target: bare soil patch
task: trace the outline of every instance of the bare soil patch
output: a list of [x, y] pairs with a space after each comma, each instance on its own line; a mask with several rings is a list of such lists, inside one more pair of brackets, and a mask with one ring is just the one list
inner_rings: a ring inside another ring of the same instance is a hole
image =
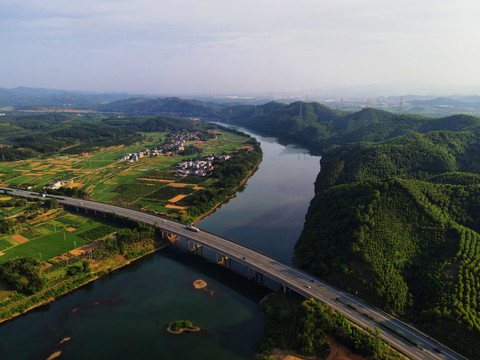
[[12, 239], [21, 244], [25, 243], [29, 241], [29, 239], [21, 235], [12, 235]]
[[141, 178], [137, 178], [137, 180], [146, 181], [162, 182], [169, 183], [173, 181], [171, 180], [157, 179]]
[[174, 187], [182, 188], [186, 186], [190, 185], [192, 184], [178, 183], [172, 183], [168, 185]]
[[195, 289], [201, 289], [206, 287], [207, 285], [207, 284], [204, 280], [200, 279], [196, 280], [193, 283]]
[[173, 198], [172, 198], [167, 201], [174, 203], [182, 199], [187, 196], [188, 196], [188, 194], [184, 195], [180, 194], [182, 195], [178, 195]]
[[0, 198], [0, 201], [7, 201], [12, 199], [12, 197], [7, 197], [9, 196]]
[[96, 240], [91, 243], [77, 248], [70, 251], [68, 252], [71, 254], [75, 256], [78, 256], [95, 249], [99, 246], [100, 241], [104, 241], [102, 240]]
[[[342, 345], [336, 342], [336, 340], [333, 336], [327, 335], [327, 342], [330, 348], [330, 354], [325, 360], [368, 360], [368, 359], [359, 355], [354, 354], [348, 349]], [[324, 360], [319, 357], [311, 356], [303, 356], [290, 351], [278, 349], [274, 349], [271, 353], [270, 356], [279, 360]]]
[[188, 209], [188, 207], [186, 207], [178, 206], [169, 204], [164, 207], [169, 208], [183, 210]]
[[71, 228], [67, 228], [66, 231], [71, 232], [76, 230], [76, 228], [70, 227]]
[[326, 360], [367, 360], [366, 358], [359, 355], [353, 353], [344, 346], [337, 343], [335, 337], [327, 335], [327, 342], [330, 348], [330, 353]]
[[46, 262], [45, 261], [42, 267], [42, 270], [45, 270], [51, 267], [52, 266], [54, 266], [50, 263]]
[[61, 355], [62, 351], [58, 350], [60, 351], [57, 351], [50, 355], [47, 359], [48, 360], [52, 360], [59, 357]]

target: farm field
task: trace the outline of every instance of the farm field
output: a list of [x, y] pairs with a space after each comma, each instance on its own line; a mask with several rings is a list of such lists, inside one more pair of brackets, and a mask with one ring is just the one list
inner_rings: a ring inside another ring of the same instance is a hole
[[[33, 218], [23, 222], [17, 220], [13, 233], [0, 235], [0, 264], [5, 262], [13, 258], [26, 256], [35, 258], [46, 261], [62, 254], [66, 253], [91, 242], [92, 239], [81, 235], [92, 230], [104, 227], [107, 222], [67, 212], [61, 209], [57, 208], [49, 210], [43, 213], [33, 209], [36, 203], [30, 202], [26, 206], [13, 209], [17, 215], [22, 215], [27, 212], [28, 213], [37, 212], [34, 216], [28, 215]], [[4, 219], [8, 217], [0, 215], [0, 219]]]
[[[180, 177], [175, 176], [175, 164], [190, 156], [172, 154], [141, 158], [136, 162], [129, 162], [119, 160], [123, 155], [143, 150], [147, 148], [152, 149], [161, 145], [166, 133], [143, 133], [145, 140], [130, 146], [119, 145], [100, 149], [87, 154], [75, 155], [62, 155], [58, 154], [45, 159], [25, 160], [6, 163], [0, 163], [0, 185], [35, 189], [40, 190], [47, 184], [56, 180], [70, 180], [74, 183], [68, 185], [85, 191], [91, 199], [139, 209], [177, 218], [186, 209], [173, 206], [176, 201], [170, 201], [180, 195], [187, 196], [214, 183], [214, 178]], [[201, 150], [200, 156], [230, 152], [243, 147], [248, 138], [226, 131], [215, 130], [215, 137], [205, 141], [186, 141], [185, 146], [193, 145]], [[8, 215], [8, 210], [2, 210], [4, 215]]]

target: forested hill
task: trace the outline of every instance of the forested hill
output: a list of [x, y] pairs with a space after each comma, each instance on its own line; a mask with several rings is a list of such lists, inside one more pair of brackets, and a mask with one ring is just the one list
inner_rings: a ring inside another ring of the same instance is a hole
[[318, 152], [323, 152], [330, 146], [351, 142], [368, 141], [378, 142], [414, 132], [425, 133], [431, 131], [449, 130], [456, 131], [466, 130], [471, 131], [478, 131], [480, 127], [480, 118], [466, 115], [457, 115], [441, 118], [430, 118], [413, 115], [396, 114], [372, 108], [367, 108], [354, 113], [344, 113], [314, 102], [296, 102], [289, 104], [272, 102], [259, 106], [237, 106], [226, 109], [221, 113], [225, 122], [244, 126], [276, 136], [283, 140], [301, 143]]
[[[480, 353], [480, 222], [480, 118], [460, 115], [437, 119], [392, 114], [372, 109], [366, 109], [356, 113], [334, 116], [328, 121], [317, 120], [304, 126], [317, 126], [324, 130], [315, 147], [322, 153], [322, 168], [315, 185], [315, 196], [308, 211], [304, 228], [296, 246], [294, 260], [295, 264], [321, 277], [414, 324], [460, 352], [472, 358]], [[289, 134], [283, 138], [303, 140], [296, 135], [308, 136], [308, 130], [293, 135]], [[314, 140], [311, 136], [304, 144], [309, 145]], [[272, 134], [282, 133], [277, 126]], [[295, 122], [306, 124], [298, 117]]]
[[185, 131], [197, 131], [206, 129], [214, 125], [204, 123], [197, 121], [156, 116], [109, 117], [101, 118], [87, 116], [78, 118], [62, 114], [54, 113], [50, 114], [30, 114], [10, 115], [2, 116], [0, 120], [0, 161], [15, 161], [53, 153], [76, 154], [92, 151], [97, 148], [111, 146], [120, 144], [127, 145], [140, 140], [142, 132]]
[[215, 120], [219, 120], [219, 106], [215, 104], [194, 100], [186, 100], [174, 97], [151, 99], [141, 98], [133, 98], [96, 106], [95, 110], [103, 112], [118, 112], [127, 114], [144, 115], [160, 115], [174, 117], [199, 117], [203, 119]]
[[49, 89], [22, 87], [18, 87], [13, 89], [0, 88], [0, 107], [12, 107], [18, 110], [26, 110], [50, 108], [53, 109], [83, 109], [100, 103], [116, 101], [130, 97], [132, 95], [122, 94], [102, 94], [74, 91], [69, 91]]
[[464, 115], [435, 118], [390, 113], [370, 108], [353, 113], [343, 113], [315, 103], [296, 102], [289, 105], [271, 102], [262, 106], [240, 106], [225, 110], [224, 121], [248, 127], [278, 137], [282, 140], [297, 142], [322, 155], [322, 169], [315, 183], [315, 196], [308, 211], [304, 228], [295, 248], [294, 264], [313, 273], [414, 324], [465, 355], [475, 358], [480, 352], [480, 206], [480, 118]]
[[223, 110], [222, 116], [225, 122], [248, 127], [258, 131], [274, 135], [284, 140], [298, 142], [305, 144], [312, 149], [320, 149], [320, 148], [327, 136], [332, 123], [342, 117], [343, 113], [315, 102], [295, 102], [287, 105], [282, 103], [271, 102], [266, 104], [257, 106], [238, 106]]

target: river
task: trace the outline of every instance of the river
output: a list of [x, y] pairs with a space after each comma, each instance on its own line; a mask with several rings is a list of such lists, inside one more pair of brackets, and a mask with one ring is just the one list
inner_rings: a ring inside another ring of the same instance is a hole
[[[258, 302], [269, 290], [248, 281], [243, 276], [224, 271], [214, 264], [171, 250], [166, 250], [148, 256], [39, 309], [0, 326], [0, 359], [46, 359], [55, 353], [59, 354], [58, 359], [133, 359], [137, 358], [152, 359], [252, 359], [263, 335], [264, 321]], [[242, 129], [259, 140], [263, 151], [263, 160], [258, 169], [239, 193], [209, 216], [197, 223], [199, 227], [250, 246], [290, 264], [295, 243], [303, 226], [305, 215], [314, 190], [313, 184], [320, 167], [319, 157], [310, 155], [307, 150], [290, 145], [282, 145], [274, 138], [264, 137]], [[187, 319], [202, 328], [201, 332], [178, 336], [167, 333], [165, 329], [169, 321]], [[195, 290], [192, 284], [195, 279], [204, 279], [208, 284], [207, 289]]]

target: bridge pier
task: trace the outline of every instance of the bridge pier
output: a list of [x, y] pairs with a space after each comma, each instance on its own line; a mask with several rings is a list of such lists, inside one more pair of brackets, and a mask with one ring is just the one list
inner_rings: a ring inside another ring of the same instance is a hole
[[249, 280], [253, 280], [256, 282], [260, 282], [262, 285], [264, 282], [264, 275], [261, 273], [253, 269], [252, 268], [253, 274], [252, 278], [251, 276], [250, 278], [250, 268], [247, 264], [247, 279]]
[[199, 244], [193, 243], [193, 247], [189, 249], [191, 253], [195, 253], [195, 255], [199, 255], [200, 252], [200, 256], [203, 257], [203, 246]]
[[263, 274], [256, 271], [255, 272], [255, 280], [256, 282], [260, 282], [262, 285], [264, 282], [264, 278]]
[[227, 256], [221, 255], [220, 260], [218, 258], [219, 253], [216, 253], [216, 258], [217, 264], [218, 264], [225, 267], [231, 269], [231, 258]]

